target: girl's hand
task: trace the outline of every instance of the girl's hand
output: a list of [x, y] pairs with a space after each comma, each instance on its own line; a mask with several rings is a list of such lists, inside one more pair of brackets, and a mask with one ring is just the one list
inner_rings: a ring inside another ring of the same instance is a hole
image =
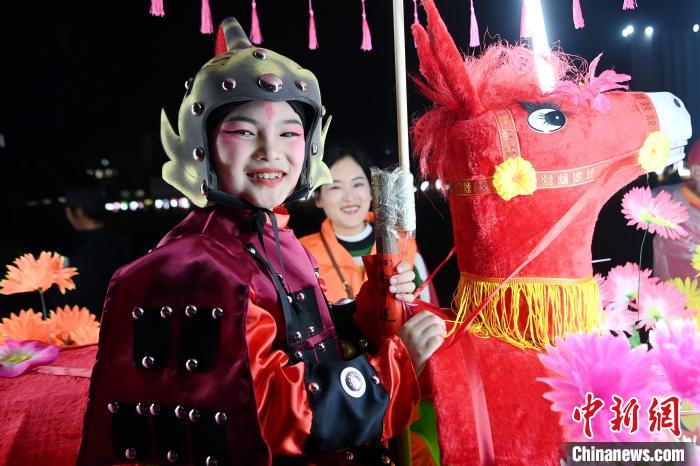
[[393, 294], [397, 300], [412, 303], [414, 299], [413, 293], [415, 289], [415, 285], [413, 282], [415, 275], [410, 264], [404, 261], [398, 264], [396, 268], [397, 274], [390, 277], [389, 284], [390, 282], [389, 292]]
[[416, 375], [419, 375], [424, 365], [433, 353], [443, 344], [446, 333], [446, 326], [445, 321], [429, 311], [422, 311], [414, 316], [405, 323], [399, 331], [398, 334], [408, 351], [411, 358]]

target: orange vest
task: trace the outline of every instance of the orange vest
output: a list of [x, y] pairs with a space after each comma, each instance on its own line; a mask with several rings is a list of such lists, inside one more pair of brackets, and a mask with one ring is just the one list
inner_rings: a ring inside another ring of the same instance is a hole
[[[338, 272], [335, 268], [321, 237], [322, 234], [344, 278], [352, 291], [353, 297], [358, 293], [362, 284], [366, 279], [364, 268], [357, 265], [349, 252], [338, 242], [330, 220], [326, 218], [322, 223], [320, 232], [300, 238], [300, 242], [311, 253], [318, 263], [320, 276], [324, 279], [326, 287], [326, 297], [330, 303], [349, 297]], [[406, 252], [404, 260], [413, 265], [417, 250], [415, 239], [410, 239], [405, 248]], [[374, 217], [370, 211], [366, 219], [369, 223], [373, 223]], [[376, 243], [372, 248], [371, 254], [376, 254]]]

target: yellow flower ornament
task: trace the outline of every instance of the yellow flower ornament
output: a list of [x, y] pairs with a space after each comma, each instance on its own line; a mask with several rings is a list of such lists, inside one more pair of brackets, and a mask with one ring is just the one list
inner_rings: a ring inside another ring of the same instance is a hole
[[519, 156], [513, 158], [509, 158], [497, 166], [493, 178], [493, 185], [498, 195], [505, 200], [508, 201], [519, 195], [530, 195], [535, 192], [537, 185], [537, 179], [535, 170], [530, 162]]
[[671, 144], [669, 137], [664, 133], [660, 131], [656, 131], [649, 134], [639, 152], [638, 160], [643, 169], [647, 172], [658, 171], [664, 167], [669, 157]]

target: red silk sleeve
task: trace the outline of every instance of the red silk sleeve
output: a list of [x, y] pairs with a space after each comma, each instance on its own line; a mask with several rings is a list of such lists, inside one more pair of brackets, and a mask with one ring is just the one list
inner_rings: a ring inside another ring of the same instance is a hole
[[251, 370], [259, 419], [264, 439], [268, 443], [273, 455], [298, 455], [302, 453], [302, 446], [311, 429], [312, 415], [311, 408], [306, 394], [304, 376], [304, 364], [287, 366], [288, 358], [284, 352], [272, 348], [277, 329], [276, 321], [269, 312], [250, 301], [246, 321], [246, 336]]
[[[274, 455], [299, 455], [311, 429], [313, 415], [306, 391], [304, 376], [305, 370], [303, 362], [288, 366], [288, 357], [284, 352], [272, 349], [277, 329], [277, 324], [272, 314], [250, 300], [246, 322], [246, 338], [259, 419], [264, 438]], [[398, 337], [393, 337], [383, 342], [376, 355], [366, 355], [389, 396], [389, 402], [383, 420], [383, 440], [397, 435], [417, 418], [417, 407], [420, 397], [419, 385], [406, 348]], [[254, 298], [253, 290], [250, 295]]]

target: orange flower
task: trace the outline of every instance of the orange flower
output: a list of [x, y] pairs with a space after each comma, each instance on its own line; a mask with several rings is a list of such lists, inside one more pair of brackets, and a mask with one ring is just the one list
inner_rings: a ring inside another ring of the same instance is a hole
[[99, 334], [99, 325], [97, 326], [84, 326], [80, 327], [75, 330], [70, 334], [70, 338], [75, 345], [81, 345], [94, 344], [98, 342]]
[[57, 285], [63, 294], [67, 290], [75, 289], [75, 285], [71, 278], [77, 273], [77, 269], [73, 267], [63, 268], [64, 257], [56, 253], [41, 252], [38, 260], [31, 254], [26, 254], [14, 260], [14, 265], [7, 265], [8, 271], [4, 280], [0, 281], [0, 293], [7, 295], [16, 293], [38, 291], [43, 292], [47, 290], [53, 285]]
[[[58, 344], [62, 346], [74, 344], [75, 340], [72, 336], [73, 333], [81, 329], [86, 328], [85, 336], [88, 338], [95, 331], [99, 330], [99, 324], [96, 320], [95, 315], [91, 314], [87, 308], [80, 308], [77, 306], [66, 306], [62, 307], [50, 312], [49, 318], [47, 321], [50, 327], [52, 335], [55, 339], [54, 344]], [[83, 336], [83, 332], [79, 335]]]
[[29, 309], [20, 311], [19, 315], [12, 313], [9, 318], [3, 318], [0, 324], [0, 335], [3, 340], [8, 339], [12, 339], [18, 341], [37, 340], [46, 343], [51, 343], [49, 335], [49, 326], [42, 318], [42, 314]]

